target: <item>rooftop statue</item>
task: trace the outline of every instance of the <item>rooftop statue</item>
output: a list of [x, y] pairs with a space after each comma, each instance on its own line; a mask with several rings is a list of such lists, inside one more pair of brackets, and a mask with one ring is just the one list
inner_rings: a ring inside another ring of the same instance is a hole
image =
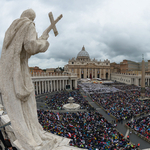
[[[55, 24], [62, 18], [61, 14], [55, 21], [53, 18], [52, 13], [49, 13], [49, 17], [52, 24], [45, 30], [40, 38], [37, 37], [37, 35], [34, 22], [33, 22], [36, 16], [35, 12], [31, 9], [27, 9], [22, 13], [20, 18], [13, 21], [8, 29], [5, 34], [2, 51], [0, 63], [0, 87], [2, 94], [3, 101], [8, 115], [11, 121], [11, 124], [17, 139], [15, 142], [18, 147], [22, 150], [48, 150], [53, 149], [59, 144], [66, 144], [63, 140], [70, 141], [62, 137], [59, 137], [50, 133], [44, 131], [41, 125], [39, 124], [37, 114], [37, 110], [34, 89], [28, 67], [28, 60], [31, 56], [41, 52], [45, 52], [49, 46], [49, 42], [47, 41], [48, 37], [48, 34], [52, 28], [56, 37], [58, 33]], [[45, 146], [48, 142], [49, 146]]]

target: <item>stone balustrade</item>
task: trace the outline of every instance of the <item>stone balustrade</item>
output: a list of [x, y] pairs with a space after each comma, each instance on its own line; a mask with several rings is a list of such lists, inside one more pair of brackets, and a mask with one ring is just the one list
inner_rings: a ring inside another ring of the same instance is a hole
[[52, 72], [54, 73], [41, 72], [42, 73], [38, 72], [40, 73], [37, 72], [35, 73], [31, 73], [31, 77], [42, 76], [68, 76], [75, 77], [78, 75], [75, 73], [70, 73], [66, 72], [60, 73]]

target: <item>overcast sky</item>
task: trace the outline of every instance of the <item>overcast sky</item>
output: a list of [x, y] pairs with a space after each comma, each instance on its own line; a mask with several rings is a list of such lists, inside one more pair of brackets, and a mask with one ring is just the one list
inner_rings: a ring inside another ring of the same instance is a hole
[[59, 33], [57, 37], [55, 37], [53, 31], [50, 32], [48, 42], [49, 40], [50, 45], [48, 49], [45, 53], [41, 53], [33, 56], [29, 59], [29, 66], [31, 67], [38, 66], [43, 69], [46, 68], [52, 68], [60, 66], [62, 67], [67, 64], [69, 59], [73, 57], [77, 57], [77, 55], [81, 50], [83, 45], [85, 46], [85, 50], [90, 54], [90, 58], [96, 58], [97, 60], [101, 60], [108, 59], [112, 62], [120, 63], [124, 59], [136, 61], [142, 61], [142, 53], [146, 62], [150, 57], [150, 0], [0, 0], [0, 53], [1, 51], [5, 32], [12, 22], [14, 20], [20, 17], [21, 13], [28, 8], [32, 8], [36, 13], [35, 25], [39, 37], [42, 33], [50, 24], [48, 16], [48, 12], [52, 11], [55, 20], [60, 14], [63, 14], [63, 18], [56, 24], [57, 29]]

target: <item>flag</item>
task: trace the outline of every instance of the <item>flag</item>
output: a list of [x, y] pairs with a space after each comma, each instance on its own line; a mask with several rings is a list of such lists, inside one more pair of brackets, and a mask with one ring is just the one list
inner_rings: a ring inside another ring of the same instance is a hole
[[68, 133], [68, 135], [71, 139], [71, 133]]
[[71, 124], [69, 124], [69, 127], [75, 127]]

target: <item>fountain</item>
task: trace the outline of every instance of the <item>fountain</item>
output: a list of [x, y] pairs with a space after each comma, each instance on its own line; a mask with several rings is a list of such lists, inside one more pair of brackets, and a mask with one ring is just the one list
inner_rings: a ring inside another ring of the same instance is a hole
[[79, 110], [80, 109], [80, 105], [75, 103], [74, 102], [74, 98], [73, 97], [69, 97], [68, 100], [69, 103], [64, 105], [63, 104], [63, 109], [68, 110]]

